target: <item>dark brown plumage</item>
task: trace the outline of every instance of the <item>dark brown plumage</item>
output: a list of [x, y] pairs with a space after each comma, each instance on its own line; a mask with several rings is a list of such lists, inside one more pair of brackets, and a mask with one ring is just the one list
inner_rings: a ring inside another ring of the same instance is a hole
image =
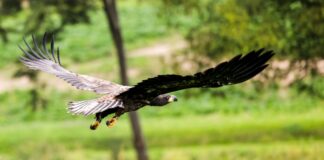
[[42, 49], [38, 47], [37, 42], [33, 36], [34, 49], [30, 47], [28, 43], [24, 40], [28, 50], [25, 50], [19, 46], [24, 54], [19, 60], [31, 69], [40, 70], [55, 75], [69, 83], [78, 89], [92, 91], [98, 94], [103, 94], [103, 96], [96, 99], [87, 100], [74, 102], [70, 102], [68, 109], [72, 114], [80, 114], [85, 115], [96, 114], [96, 122], [89, 127], [95, 130], [103, 118], [110, 114], [115, 114], [113, 118], [106, 123], [111, 127], [118, 117], [127, 112], [139, 109], [147, 105], [152, 106], [163, 106], [178, 99], [175, 96], [167, 94], [168, 93], [184, 89], [193, 88], [205, 88], [209, 87], [214, 88], [243, 82], [255, 76], [268, 66], [266, 62], [275, 54], [271, 51], [266, 51], [262, 49], [256, 51], [252, 51], [244, 56], [239, 55], [210, 69], [191, 75], [184, 76], [172, 74], [168, 75], [160, 75], [143, 81], [134, 86], [125, 86], [85, 75], [78, 74], [70, 71], [62, 67], [58, 47], [55, 54], [54, 39], [52, 36], [49, 52], [46, 46], [46, 32], [43, 38]]

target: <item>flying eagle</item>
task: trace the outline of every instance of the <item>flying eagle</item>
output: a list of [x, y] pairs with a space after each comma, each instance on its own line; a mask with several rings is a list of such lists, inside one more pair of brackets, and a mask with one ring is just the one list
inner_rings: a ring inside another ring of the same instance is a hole
[[120, 116], [127, 112], [134, 111], [146, 106], [164, 106], [177, 100], [176, 96], [168, 94], [168, 93], [184, 89], [195, 88], [215, 88], [227, 85], [235, 84], [243, 82], [255, 76], [269, 65], [265, 63], [275, 54], [271, 51], [266, 51], [262, 49], [250, 52], [244, 56], [240, 55], [236, 56], [230, 60], [221, 63], [214, 67], [198, 73], [184, 76], [175, 74], [159, 75], [155, 77], [144, 80], [134, 86], [125, 86], [108, 81], [72, 72], [62, 67], [60, 58], [59, 47], [55, 51], [54, 44], [54, 39], [52, 35], [50, 49], [47, 49], [46, 43], [47, 37], [45, 32], [42, 43], [41, 49], [33, 35], [32, 37], [34, 46], [33, 48], [24, 40], [27, 50], [19, 46], [24, 55], [20, 57], [20, 61], [30, 68], [36, 70], [40, 70], [48, 73], [53, 74], [57, 77], [62, 79], [78, 89], [90, 91], [104, 95], [96, 99], [69, 102], [68, 107], [68, 111], [73, 114], [88, 116], [94, 114], [96, 119], [95, 123], [90, 125], [90, 129], [96, 129], [99, 125], [102, 119], [108, 115], [115, 113], [111, 119], [106, 121], [107, 127], [112, 127]]

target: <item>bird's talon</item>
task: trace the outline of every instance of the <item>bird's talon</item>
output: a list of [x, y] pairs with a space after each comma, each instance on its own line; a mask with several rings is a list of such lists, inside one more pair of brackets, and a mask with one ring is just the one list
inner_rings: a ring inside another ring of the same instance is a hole
[[113, 118], [109, 120], [106, 122], [107, 127], [111, 128], [116, 124], [117, 120], [117, 118]]
[[90, 129], [93, 130], [94, 130], [99, 126], [100, 122], [99, 121], [95, 121], [94, 123], [90, 125]]

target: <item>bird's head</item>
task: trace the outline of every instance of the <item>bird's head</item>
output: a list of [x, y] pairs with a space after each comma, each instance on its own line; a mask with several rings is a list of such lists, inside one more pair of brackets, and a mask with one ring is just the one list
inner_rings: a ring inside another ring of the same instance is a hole
[[150, 100], [150, 105], [153, 106], [163, 106], [169, 103], [177, 101], [177, 97], [173, 95], [163, 94], [164, 95], [160, 95], [155, 98], [151, 101]]

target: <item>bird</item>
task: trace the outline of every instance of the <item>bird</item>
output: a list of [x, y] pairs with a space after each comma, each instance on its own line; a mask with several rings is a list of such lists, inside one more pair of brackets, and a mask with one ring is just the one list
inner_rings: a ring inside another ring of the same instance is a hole
[[[169, 93], [175, 91], [193, 88], [214, 88], [241, 83], [252, 78], [270, 65], [267, 63], [275, 53], [271, 50], [260, 49], [251, 51], [244, 55], [240, 54], [227, 61], [224, 61], [213, 67], [191, 75], [182, 75], [172, 74], [160, 75], [144, 80], [133, 86], [127, 86], [104, 80], [86, 75], [75, 73], [64, 68], [61, 63], [59, 46], [55, 50], [54, 41], [54, 35], [49, 38], [47, 33], [45, 33], [41, 42], [40, 47], [34, 35], [32, 35], [33, 49], [27, 42], [24, 37], [23, 40], [26, 46], [25, 49], [18, 45], [23, 54], [19, 59], [27, 67], [34, 70], [38, 70], [52, 74], [80, 90], [92, 91], [100, 95], [98, 98], [86, 100], [69, 102], [67, 108], [69, 113], [77, 115], [82, 115], [86, 116], [95, 115], [95, 122], [90, 125], [90, 129], [95, 130], [99, 125], [103, 119], [109, 115], [114, 114], [112, 118], [108, 119], [105, 124], [109, 127], [113, 127], [116, 123], [118, 118], [125, 113], [137, 110], [145, 106], [162, 107], [178, 100], [176, 96]], [[47, 39], [50, 39], [50, 49], [47, 48]]]

